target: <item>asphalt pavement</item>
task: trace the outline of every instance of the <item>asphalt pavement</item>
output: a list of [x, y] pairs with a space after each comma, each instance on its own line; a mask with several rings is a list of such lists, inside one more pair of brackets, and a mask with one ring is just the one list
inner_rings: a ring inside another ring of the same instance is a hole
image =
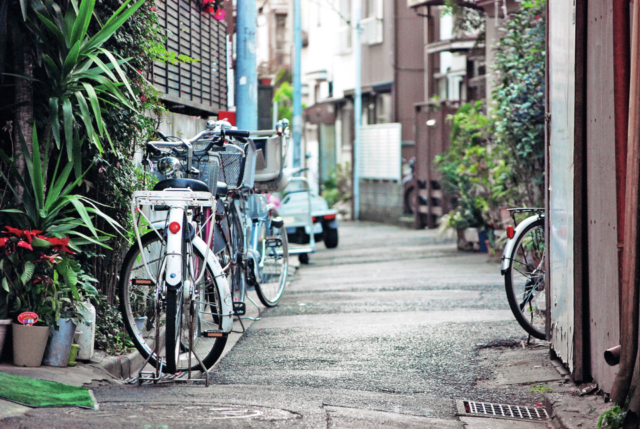
[[277, 308], [262, 309], [260, 317], [211, 371], [209, 389], [201, 385], [164, 385], [94, 384], [94, 392], [100, 404], [100, 411], [73, 409], [34, 409], [22, 416], [4, 419], [1, 426], [30, 428], [119, 427], [152, 428], [222, 427], [226, 428], [255, 427], [347, 428], [378, 427], [460, 428], [545, 427], [528, 423], [459, 417], [456, 405], [462, 400], [531, 406], [541, 399], [530, 388], [515, 384], [488, 382], [495, 377], [490, 350], [516, 344], [526, 337], [509, 310], [498, 262], [488, 262], [487, 255], [457, 252], [454, 241], [440, 237], [436, 231], [417, 231], [369, 223], [345, 223], [340, 226], [340, 247], [327, 251], [321, 243], [308, 264], [300, 268]]

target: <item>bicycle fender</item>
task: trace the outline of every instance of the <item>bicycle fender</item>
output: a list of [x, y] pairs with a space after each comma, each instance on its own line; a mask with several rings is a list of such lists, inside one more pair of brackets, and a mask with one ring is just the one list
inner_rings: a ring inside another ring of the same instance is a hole
[[[213, 252], [209, 249], [207, 262], [212, 271], [221, 296], [222, 324], [222, 328], [223, 332], [228, 333], [232, 330], [233, 324], [233, 304], [229, 284], [226, 275], [223, 271], [221, 265]], [[193, 246], [203, 255], [207, 254], [207, 247], [206, 242], [199, 237], [195, 237], [192, 242]]]
[[503, 252], [502, 260], [501, 265], [501, 274], [504, 276], [508, 268], [510, 268], [512, 262], [511, 257], [515, 244], [520, 233], [530, 225], [538, 220], [539, 218], [537, 215], [529, 217], [520, 223], [515, 229], [513, 238], [508, 240]]
[[183, 237], [184, 233], [183, 228], [187, 226], [184, 223], [184, 210], [175, 206], [170, 212], [168, 222], [168, 224], [175, 222], [180, 225], [180, 229], [178, 233], [167, 233], [167, 246], [166, 267], [165, 280], [169, 288], [177, 288], [181, 285], [182, 279], [182, 269], [183, 259], [182, 255], [183, 251], [182, 246]]

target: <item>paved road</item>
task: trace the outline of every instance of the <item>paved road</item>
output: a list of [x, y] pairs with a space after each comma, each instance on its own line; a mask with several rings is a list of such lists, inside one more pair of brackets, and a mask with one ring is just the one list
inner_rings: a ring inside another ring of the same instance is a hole
[[379, 225], [362, 223], [341, 225], [339, 249], [322, 250], [311, 256], [311, 264], [302, 267], [277, 308], [262, 311], [262, 320], [256, 321], [211, 373], [212, 386], [152, 386], [110, 385], [96, 387], [95, 392], [100, 404], [100, 411], [70, 410], [33, 410], [26, 417], [4, 421], [14, 427], [134, 427], [157, 428], [192, 427], [382, 427], [463, 428], [463, 423], [455, 417], [455, 401], [461, 399], [530, 405], [536, 399], [528, 390], [491, 387], [491, 383], [475, 383], [492, 375], [478, 353], [479, 347], [524, 335], [509, 311], [497, 263], [488, 263], [486, 255], [460, 253], [432, 231], [414, 231]]

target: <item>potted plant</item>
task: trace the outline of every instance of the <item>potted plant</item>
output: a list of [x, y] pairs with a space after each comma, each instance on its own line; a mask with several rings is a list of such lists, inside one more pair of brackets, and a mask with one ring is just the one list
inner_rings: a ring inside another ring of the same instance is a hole
[[3, 347], [8, 336], [9, 331], [11, 327], [12, 320], [8, 317], [9, 312], [8, 299], [8, 291], [5, 290], [4, 287], [0, 287], [0, 358], [2, 355]]

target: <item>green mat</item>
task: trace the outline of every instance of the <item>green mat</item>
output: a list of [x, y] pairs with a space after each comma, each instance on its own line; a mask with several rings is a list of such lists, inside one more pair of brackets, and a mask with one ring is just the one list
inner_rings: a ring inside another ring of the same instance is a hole
[[90, 391], [83, 387], [78, 387], [55, 382], [46, 381], [27, 377], [8, 374], [0, 372], [0, 398], [31, 407], [56, 407], [75, 406], [85, 408], [96, 409], [96, 404]]

